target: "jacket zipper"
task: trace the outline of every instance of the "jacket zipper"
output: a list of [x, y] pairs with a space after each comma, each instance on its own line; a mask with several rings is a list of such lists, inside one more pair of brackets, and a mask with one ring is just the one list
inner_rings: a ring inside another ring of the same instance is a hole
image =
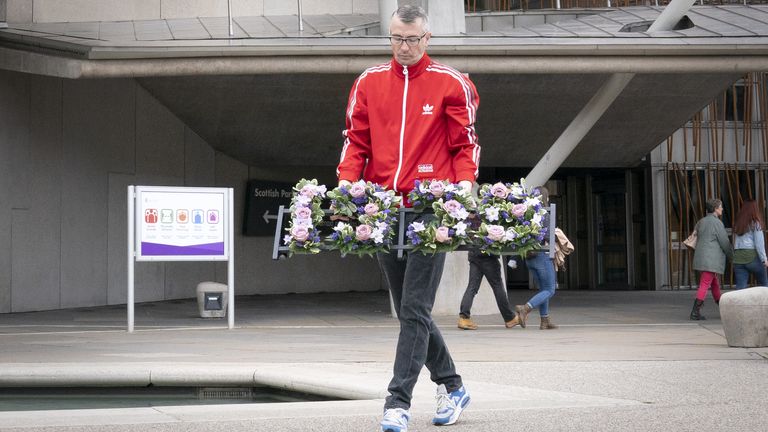
[[400, 134], [399, 149], [399, 153], [398, 166], [395, 175], [393, 188], [396, 192], [398, 189], [398, 180], [402, 166], [403, 156], [404, 137], [404, 133], [406, 118], [406, 105], [409, 82], [409, 78], [407, 66], [403, 66], [403, 72], [405, 79], [402, 107], [402, 118]]

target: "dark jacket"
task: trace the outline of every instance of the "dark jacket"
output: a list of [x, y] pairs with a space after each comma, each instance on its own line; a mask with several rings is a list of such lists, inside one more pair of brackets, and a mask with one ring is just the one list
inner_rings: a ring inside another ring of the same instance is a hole
[[697, 240], [693, 262], [693, 270], [713, 272], [719, 274], [723, 274], [725, 270], [726, 255], [730, 260], [733, 255], [733, 251], [722, 221], [712, 213], [709, 213], [697, 223], [696, 229], [697, 233]]

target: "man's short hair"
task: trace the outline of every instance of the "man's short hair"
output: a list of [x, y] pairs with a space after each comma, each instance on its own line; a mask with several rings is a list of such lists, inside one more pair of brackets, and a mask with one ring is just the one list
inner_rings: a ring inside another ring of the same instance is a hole
[[392, 15], [392, 17], [396, 17], [405, 24], [413, 24], [419, 17], [422, 21], [422, 28], [425, 32], [429, 31], [429, 20], [426, 11], [422, 7], [414, 5], [402, 5]]
[[718, 208], [722, 205], [722, 201], [719, 199], [714, 198], [712, 199], [708, 199], [706, 202], [706, 209], [707, 213], [712, 213]]

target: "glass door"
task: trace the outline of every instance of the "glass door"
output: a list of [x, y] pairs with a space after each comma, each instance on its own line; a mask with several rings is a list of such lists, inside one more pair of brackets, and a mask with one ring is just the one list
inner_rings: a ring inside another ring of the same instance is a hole
[[623, 176], [613, 178], [602, 178], [594, 183], [593, 200], [595, 207], [595, 221], [596, 225], [595, 234], [596, 268], [596, 284], [598, 289], [629, 289], [629, 281], [627, 253], [627, 228], [625, 180]]

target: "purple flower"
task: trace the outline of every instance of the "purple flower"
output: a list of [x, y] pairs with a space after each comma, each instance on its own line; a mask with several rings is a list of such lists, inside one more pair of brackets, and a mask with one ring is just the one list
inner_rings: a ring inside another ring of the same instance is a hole
[[488, 237], [489, 238], [494, 241], [498, 241], [502, 240], [505, 236], [505, 230], [503, 226], [497, 225], [488, 225], [487, 229]]
[[362, 224], [364, 225], [359, 225], [356, 229], [356, 236], [357, 240], [363, 241], [367, 240], [371, 237], [372, 233], [372, 227], [366, 224]]
[[367, 215], [371, 216], [375, 214], [379, 211], [379, 206], [374, 203], [370, 203], [365, 205], [364, 209], [364, 213]]
[[512, 209], [512, 214], [516, 217], [520, 218], [524, 215], [527, 209], [527, 206], [523, 204], [515, 204]]
[[438, 198], [442, 196], [444, 193], [444, 188], [445, 188], [444, 184], [440, 181], [432, 181], [429, 186], [429, 190], [431, 194]]
[[297, 219], [307, 219], [311, 218], [312, 214], [312, 210], [308, 207], [300, 207], [295, 210], [294, 215]]
[[360, 181], [355, 183], [351, 185], [350, 190], [349, 192], [351, 196], [355, 198], [359, 198], [365, 196], [366, 191], [366, 187], [364, 182]]
[[305, 197], [313, 198], [317, 193], [317, 188], [315, 185], [309, 184], [305, 184], [300, 191], [300, 195], [307, 196]]
[[449, 215], [453, 216], [458, 210], [462, 208], [462, 206], [458, 201], [454, 200], [449, 200], [443, 204], [443, 208]]
[[504, 184], [499, 182], [495, 184], [491, 187], [490, 192], [493, 196], [500, 198], [506, 198], [509, 193], [508, 189], [507, 188]]
[[303, 242], [307, 240], [309, 236], [309, 232], [307, 228], [303, 226], [293, 226], [290, 232], [291, 234], [297, 242]]
[[441, 226], [436, 229], [435, 238], [435, 240], [439, 242], [444, 243], [450, 242], [449, 228], [444, 226]]

